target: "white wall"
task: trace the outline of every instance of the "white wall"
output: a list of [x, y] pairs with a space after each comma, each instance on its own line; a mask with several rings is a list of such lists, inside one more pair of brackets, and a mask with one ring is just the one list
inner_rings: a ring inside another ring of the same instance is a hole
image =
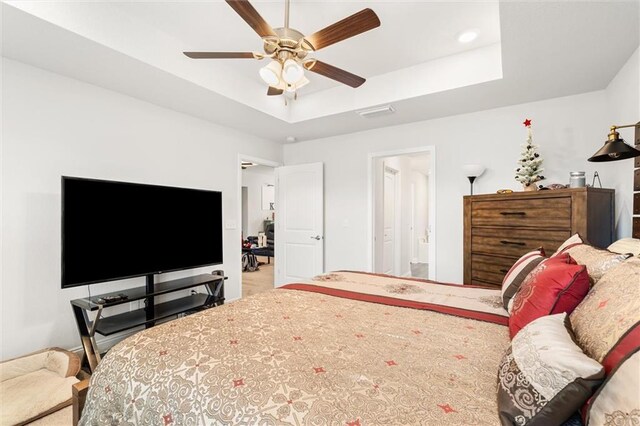
[[262, 166], [257, 167], [252, 167], [242, 170], [242, 186], [247, 187], [248, 192], [247, 209], [247, 228], [245, 236], [257, 236], [259, 232], [263, 232], [264, 229], [263, 222], [266, 218], [271, 218], [275, 211], [262, 209], [262, 189], [263, 185], [275, 185], [275, 169]]
[[[608, 125], [616, 124], [620, 125], [633, 124], [640, 121], [640, 46], [619, 72], [606, 89]], [[619, 168], [621, 176], [627, 178], [621, 180], [618, 193], [616, 194], [618, 233], [619, 237], [631, 236], [632, 230], [632, 220], [633, 202], [632, 197], [634, 160], [625, 160], [613, 163]], [[621, 137], [628, 143], [633, 145], [634, 137], [634, 128], [619, 129]], [[606, 139], [606, 128], [603, 132], [602, 142]]]
[[[460, 169], [462, 164], [477, 163], [486, 166], [488, 170], [475, 182], [475, 193], [492, 193], [501, 188], [521, 189], [514, 179], [513, 171], [527, 134], [522, 122], [525, 118], [533, 119], [533, 135], [543, 157], [547, 179], [544, 183], [568, 183], [569, 172], [573, 170], [585, 170], [590, 181], [593, 171], [599, 171], [604, 186], [625, 192], [618, 197], [617, 211], [619, 216], [631, 207], [631, 193], [627, 187], [631, 178], [630, 163], [590, 163], [586, 161], [604, 142], [611, 119], [605, 90], [461, 115], [286, 145], [284, 151], [285, 164], [289, 165], [322, 160], [325, 165], [325, 223], [326, 270], [344, 269], [369, 270], [370, 264], [367, 253], [368, 216], [367, 159], [368, 153], [433, 145], [436, 150], [435, 178], [437, 187], [435, 203], [436, 215], [437, 247], [429, 247], [437, 252], [437, 279], [443, 281], [462, 282], [463, 230], [462, 196], [468, 194], [470, 184]], [[630, 233], [621, 226], [622, 236]]]
[[[2, 190], [2, 295], [1, 308], [2, 344], [0, 357], [4, 359], [48, 346], [75, 347], [80, 343], [69, 303], [71, 299], [88, 296], [88, 287], [61, 290], [60, 285], [60, 175], [69, 175], [217, 190], [223, 191], [223, 219], [237, 222], [239, 215], [238, 152], [280, 162], [280, 145], [87, 84], [3, 58], [2, 111], [3, 115]], [[226, 296], [230, 299], [239, 298], [240, 242], [240, 223], [236, 229], [224, 231], [224, 269], [229, 278], [226, 284]], [[93, 294], [145, 284], [142, 278], [90, 286]], [[213, 267], [165, 275], [164, 279], [211, 271]]]

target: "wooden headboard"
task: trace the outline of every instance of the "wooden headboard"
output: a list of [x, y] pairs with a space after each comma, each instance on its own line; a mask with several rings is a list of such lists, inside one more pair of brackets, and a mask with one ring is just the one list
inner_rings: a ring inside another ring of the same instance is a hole
[[[634, 181], [633, 189], [634, 193], [633, 198], [633, 230], [632, 234], [634, 238], [640, 238], [640, 156], [635, 158]], [[636, 126], [635, 129], [635, 145], [636, 149], [640, 149], [640, 127]], [[640, 125], [640, 122], [636, 123]]]

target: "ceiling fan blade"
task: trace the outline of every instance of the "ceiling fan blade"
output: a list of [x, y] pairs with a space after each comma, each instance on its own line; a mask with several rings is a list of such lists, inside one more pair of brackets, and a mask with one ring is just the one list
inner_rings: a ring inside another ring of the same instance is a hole
[[246, 0], [225, 0], [235, 11], [241, 17], [249, 24], [260, 37], [268, 37], [266, 36], [278, 37], [271, 26], [267, 23], [250, 3]]
[[366, 80], [366, 79], [336, 67], [320, 61], [315, 60], [305, 63], [305, 68], [310, 71], [324, 76], [354, 88], [361, 86]]
[[268, 87], [267, 95], [270, 96], [274, 96], [283, 94], [284, 91], [275, 87], [271, 86]]
[[188, 57], [194, 59], [238, 59], [243, 58], [252, 59], [254, 58], [254, 54], [250, 52], [182, 52]]
[[329, 26], [303, 39], [302, 46], [315, 51], [378, 27], [380, 24], [380, 20], [373, 10], [367, 8]]

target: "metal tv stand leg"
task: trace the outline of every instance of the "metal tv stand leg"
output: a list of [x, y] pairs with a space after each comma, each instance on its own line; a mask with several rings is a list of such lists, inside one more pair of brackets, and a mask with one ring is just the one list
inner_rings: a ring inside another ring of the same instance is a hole
[[101, 304], [97, 312], [96, 318], [93, 323], [90, 321], [86, 310], [72, 304], [74, 314], [84, 352], [82, 364], [88, 363], [91, 372], [93, 373], [101, 359], [99, 349], [95, 339], [95, 328], [102, 312], [102, 306]]

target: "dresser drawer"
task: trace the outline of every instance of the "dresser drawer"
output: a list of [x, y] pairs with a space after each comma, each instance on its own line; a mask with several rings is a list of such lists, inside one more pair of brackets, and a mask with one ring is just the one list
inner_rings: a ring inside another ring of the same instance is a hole
[[479, 284], [484, 284], [501, 285], [505, 275], [517, 260], [517, 258], [511, 258], [496, 256], [491, 256], [479, 254], [472, 254], [472, 282]]
[[561, 229], [571, 229], [571, 199], [567, 197], [553, 197], [551, 198], [539, 198], [523, 200], [477, 201], [472, 204], [472, 226], [494, 226]]
[[542, 246], [549, 256], [567, 239], [571, 236], [570, 230], [547, 230], [543, 232], [539, 230], [527, 229], [514, 229], [483, 227], [472, 228], [471, 245], [471, 249], [472, 253], [482, 253], [513, 257], [518, 258], [529, 251], [536, 249]]
[[481, 254], [471, 254], [474, 269], [489, 272], [506, 274], [508, 271], [518, 259], [518, 258], [485, 255]]
[[472, 269], [472, 280], [471, 284], [480, 285], [489, 285], [501, 287], [504, 274], [502, 273], [494, 273], [486, 271], [482, 271], [474, 269]]

